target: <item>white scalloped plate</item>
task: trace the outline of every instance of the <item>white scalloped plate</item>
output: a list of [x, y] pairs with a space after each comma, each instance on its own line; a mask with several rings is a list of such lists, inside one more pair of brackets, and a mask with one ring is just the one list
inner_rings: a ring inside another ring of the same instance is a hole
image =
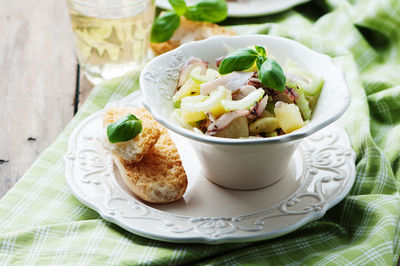
[[[249, 17], [265, 15], [277, 13], [286, 10], [295, 6], [310, 1], [308, 0], [238, 0], [235, 2], [228, 2], [228, 16], [233, 17]], [[168, 1], [169, 0], [156, 0], [156, 6], [166, 9], [172, 9]], [[200, 0], [187, 0], [188, 5], [193, 5]]]
[[[170, 132], [177, 146], [187, 174], [189, 185], [183, 199], [173, 203], [161, 205], [148, 204], [135, 197], [127, 188], [118, 173], [114, 171], [113, 161], [109, 153], [103, 149], [101, 142], [102, 123], [101, 118], [103, 111], [99, 111], [85, 119], [73, 132], [70, 138], [68, 153], [64, 157], [66, 165], [66, 180], [73, 194], [84, 204], [97, 211], [104, 219], [116, 224], [133, 233], [149, 238], [171, 242], [198, 243], [207, 243], [211, 244], [262, 240], [276, 237], [289, 233], [311, 221], [321, 218], [327, 210], [343, 199], [350, 190], [355, 180], [355, 154], [351, 148], [348, 137], [343, 129], [334, 124], [306, 138], [299, 146], [293, 157], [289, 162], [291, 171], [276, 183], [266, 188], [252, 191], [241, 191], [225, 189], [210, 182], [203, 176], [193, 151], [184, 138]], [[135, 92], [123, 100], [111, 105], [126, 106], [141, 106], [140, 92]]]

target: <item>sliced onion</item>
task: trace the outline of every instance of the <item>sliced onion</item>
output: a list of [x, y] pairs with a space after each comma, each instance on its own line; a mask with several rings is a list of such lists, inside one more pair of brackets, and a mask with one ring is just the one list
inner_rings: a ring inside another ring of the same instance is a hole
[[216, 90], [219, 86], [223, 86], [232, 92], [232, 94], [234, 93], [243, 87], [247, 83], [249, 79], [253, 74], [253, 72], [236, 72], [236, 71], [229, 74], [225, 75], [222, 76], [213, 81], [207, 82], [200, 85], [200, 94], [203, 95], [208, 95], [212, 92], [210, 91]]
[[201, 67], [201, 75], [205, 75], [208, 67], [208, 63], [207, 62], [195, 57], [191, 57], [183, 66], [181, 69], [178, 82], [176, 89], [176, 91], [189, 79], [191, 71], [196, 67]]
[[238, 100], [242, 99], [248, 95], [256, 89], [254, 86], [248, 85], [244, 85], [237, 93], [233, 94], [232, 97], [233, 100]]
[[255, 111], [255, 112], [257, 116], [261, 116], [261, 115], [265, 109], [268, 103], [268, 95], [265, 96], [265, 97], [260, 100], [257, 104]]

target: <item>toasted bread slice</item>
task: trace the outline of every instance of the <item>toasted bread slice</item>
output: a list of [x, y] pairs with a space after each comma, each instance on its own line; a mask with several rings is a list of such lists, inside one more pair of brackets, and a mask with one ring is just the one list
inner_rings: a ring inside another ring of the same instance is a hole
[[212, 36], [223, 35], [236, 35], [234, 31], [218, 25], [213, 23], [205, 22], [197, 22], [189, 20], [182, 16], [181, 17], [180, 26], [174, 33], [170, 40], [160, 43], [151, 43], [151, 48], [156, 55], [159, 55], [166, 52], [176, 48], [182, 44], [187, 42], [200, 40], [205, 39]]
[[113, 123], [128, 114], [133, 114], [142, 121], [142, 132], [132, 139], [128, 141], [117, 143], [109, 143], [108, 139], [105, 140], [106, 146], [108, 148], [112, 151], [113, 155], [121, 159], [126, 163], [135, 163], [141, 161], [144, 154], [148, 153], [158, 140], [161, 134], [156, 121], [152, 117], [150, 113], [144, 108], [111, 108], [106, 110], [103, 116], [103, 126], [106, 128], [109, 124]]
[[128, 163], [114, 157], [115, 162], [125, 182], [132, 192], [145, 201], [152, 203], [167, 203], [175, 201], [183, 197], [187, 187], [187, 177], [175, 145], [171, 139], [167, 130], [160, 125], [162, 133], [158, 141], [150, 151], [146, 154], [140, 162], [136, 163]]

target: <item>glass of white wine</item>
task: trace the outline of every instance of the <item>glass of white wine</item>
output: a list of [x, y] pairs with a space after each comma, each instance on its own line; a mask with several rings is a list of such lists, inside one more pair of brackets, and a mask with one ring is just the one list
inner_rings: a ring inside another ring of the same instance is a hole
[[150, 33], [154, 18], [155, 8], [154, 0], [67, 0], [67, 3], [75, 37], [77, 55], [81, 69], [90, 82], [96, 84], [107, 79], [120, 76], [128, 72], [141, 67], [151, 55], [150, 46]]

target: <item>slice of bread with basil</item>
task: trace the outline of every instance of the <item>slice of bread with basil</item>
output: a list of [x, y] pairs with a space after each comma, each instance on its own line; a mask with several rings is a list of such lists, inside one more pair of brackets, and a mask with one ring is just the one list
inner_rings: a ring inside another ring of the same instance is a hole
[[[125, 183], [134, 194], [145, 201], [152, 203], [168, 203], [182, 198], [186, 190], [188, 182], [177, 148], [171, 139], [166, 128], [157, 123], [146, 109], [142, 108], [110, 108], [105, 111], [103, 118], [103, 127], [108, 128], [107, 133], [108, 138], [106, 148], [111, 148], [114, 161]], [[135, 122], [140, 120], [140, 126]], [[128, 139], [133, 136], [129, 134], [135, 135], [132, 139]]]
[[[156, 121], [152, 117], [150, 113], [144, 108], [108, 108], [103, 115], [103, 126], [107, 133], [105, 144], [106, 148], [112, 151], [113, 155], [128, 163], [135, 163], [141, 161], [145, 153], [148, 153], [158, 140], [161, 134]], [[141, 133], [136, 134], [133, 138], [129, 139], [129, 134], [139, 132]], [[135, 118], [140, 121], [136, 124], [131, 123]]]

